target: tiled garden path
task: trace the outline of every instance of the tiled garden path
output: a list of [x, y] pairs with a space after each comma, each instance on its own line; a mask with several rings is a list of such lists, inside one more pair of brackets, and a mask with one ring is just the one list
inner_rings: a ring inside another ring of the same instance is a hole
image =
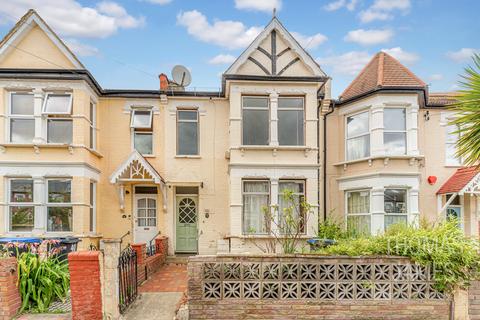
[[139, 288], [139, 293], [150, 292], [182, 292], [186, 291], [187, 287], [187, 268], [186, 264], [165, 264], [155, 273], [148, 276], [148, 280], [141, 286]]

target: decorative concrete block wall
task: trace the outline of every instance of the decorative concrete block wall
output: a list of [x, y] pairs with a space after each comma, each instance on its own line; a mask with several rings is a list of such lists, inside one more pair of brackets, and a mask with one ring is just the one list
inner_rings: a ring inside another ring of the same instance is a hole
[[384, 319], [393, 315], [402, 319], [449, 319], [451, 296], [446, 296], [434, 288], [431, 269], [412, 263], [409, 259], [393, 257], [363, 258], [341, 257], [326, 257], [311, 255], [282, 256], [278, 255], [221, 255], [219, 256], [197, 256], [189, 258], [188, 269], [189, 276], [188, 293], [190, 319], [238, 319], [267, 317], [271, 319], [299, 318], [306, 319]]
[[7, 320], [12, 319], [19, 309], [21, 305], [21, 299], [17, 285], [17, 262], [16, 258], [10, 257], [12, 258], [0, 258], [0, 320]]

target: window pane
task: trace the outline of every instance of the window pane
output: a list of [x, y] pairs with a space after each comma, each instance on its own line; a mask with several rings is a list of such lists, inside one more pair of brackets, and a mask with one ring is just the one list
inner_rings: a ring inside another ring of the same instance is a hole
[[267, 208], [268, 204], [268, 195], [257, 195], [249, 194], [243, 196], [243, 221], [244, 233], [266, 233], [267, 231], [266, 221], [265, 217], [264, 208]]
[[177, 154], [182, 155], [198, 155], [198, 122], [177, 122], [178, 128], [178, 150]]
[[384, 142], [386, 153], [392, 155], [402, 155], [406, 154], [406, 134], [404, 133], [397, 133], [385, 132], [384, 135]]
[[91, 101], [90, 106], [90, 110], [89, 114], [90, 118], [89, 118], [92, 123], [94, 122], [95, 118], [95, 106]]
[[278, 101], [278, 107], [279, 109], [286, 108], [303, 108], [303, 98], [279, 98]]
[[34, 96], [31, 94], [12, 94], [11, 97], [11, 114], [28, 115], [33, 115], [34, 111]]
[[243, 97], [243, 108], [259, 108], [268, 109], [269, 105], [269, 98], [267, 97]]
[[[284, 226], [292, 227], [293, 232], [296, 233], [298, 227], [298, 231], [303, 233], [305, 230], [305, 226], [304, 222], [305, 216], [301, 204], [304, 200], [303, 188], [304, 184], [300, 182], [289, 181], [287, 182], [280, 182], [279, 185], [278, 206], [278, 210], [280, 225], [280, 231], [285, 233]], [[284, 193], [290, 191], [294, 193], [291, 198], [286, 196]], [[284, 223], [292, 218], [295, 220], [291, 223], [287, 224]]]
[[137, 128], [150, 128], [151, 126], [151, 111], [145, 110], [134, 110], [132, 116], [133, 116], [132, 123], [132, 127]]
[[406, 130], [406, 110], [403, 108], [385, 108], [384, 111], [384, 129], [387, 130], [395, 130], [402, 131]]
[[407, 211], [406, 198], [407, 200], [407, 191], [403, 189], [386, 189], [384, 192], [384, 211], [387, 213], [406, 213]]
[[191, 110], [187, 111], [188, 110], [181, 110], [183, 111], [178, 111], [178, 120], [197, 120], [197, 111], [195, 110], [196, 111]]
[[293, 191], [295, 193], [302, 193], [303, 195], [304, 189], [304, 184], [300, 182], [289, 181], [287, 182], [280, 182], [279, 185], [279, 193], [281, 193], [287, 190]]
[[407, 224], [407, 216], [405, 215], [385, 215], [384, 226], [385, 230], [387, 230], [391, 225], [400, 224]]
[[[450, 204], [451, 205], [461, 205], [460, 200], [460, 196], [458, 195], [457, 194]], [[454, 195], [451, 194], [447, 194], [446, 196], [446, 200], [448, 203], [449, 199]]]
[[359, 191], [357, 192], [348, 192], [347, 195], [347, 213], [350, 214], [369, 213], [370, 211], [370, 193], [367, 191]]
[[89, 230], [90, 232], [94, 232], [95, 212], [96, 208], [94, 207], [95, 201], [95, 183], [91, 182], [90, 185], [90, 195], [89, 197], [90, 201], [89, 220]]
[[269, 191], [269, 182], [265, 181], [247, 181], [243, 183], [244, 187], [244, 192], [248, 192], [248, 193], [252, 192], [257, 193], [268, 193]]
[[135, 189], [135, 193], [138, 194], [157, 194], [158, 192], [158, 190], [156, 186], [151, 187], [145, 186], [136, 186]]
[[48, 207], [47, 218], [48, 221], [47, 226], [47, 231], [52, 232], [65, 232], [72, 231], [72, 207]]
[[90, 131], [90, 136], [89, 147], [92, 149], [96, 148], [95, 147], [95, 146], [94, 128], [93, 127], [90, 127], [89, 133]]
[[49, 119], [48, 124], [47, 143], [55, 143], [72, 144], [72, 120], [57, 120]]
[[278, 115], [278, 127], [279, 145], [304, 145], [304, 114], [302, 109], [297, 111], [293, 110], [279, 110]]
[[71, 202], [71, 180], [48, 180], [48, 202], [53, 203], [67, 203]]
[[371, 222], [371, 218], [370, 215], [356, 215], [354, 216], [347, 216], [347, 229], [349, 233], [356, 235], [370, 235], [371, 231], [370, 226]]
[[176, 187], [175, 190], [176, 194], [198, 194], [198, 187]]
[[10, 122], [11, 137], [10, 138], [11, 142], [24, 143], [31, 143], [34, 137], [35, 125], [35, 119], [11, 119]]
[[353, 160], [368, 157], [370, 154], [370, 138], [369, 134], [364, 136], [360, 136], [355, 138], [351, 138], [347, 140], [347, 160]]
[[57, 114], [61, 114], [70, 113], [70, 103], [71, 97], [70, 95], [58, 94], [48, 94], [46, 100], [47, 98], [44, 112], [46, 113]]
[[10, 201], [13, 202], [33, 202], [33, 180], [11, 180], [10, 183]]
[[359, 114], [347, 117], [347, 137], [350, 137], [369, 133], [369, 114], [368, 112], [364, 112]]
[[268, 145], [269, 135], [269, 110], [247, 110], [243, 109], [243, 145]]
[[150, 133], [136, 133], [138, 132], [134, 133], [134, 146], [137, 151], [141, 154], [152, 154], [153, 152], [152, 143], [153, 145], [152, 134]]
[[10, 231], [25, 232], [32, 231], [34, 226], [34, 206], [23, 207], [25, 206], [10, 206]]

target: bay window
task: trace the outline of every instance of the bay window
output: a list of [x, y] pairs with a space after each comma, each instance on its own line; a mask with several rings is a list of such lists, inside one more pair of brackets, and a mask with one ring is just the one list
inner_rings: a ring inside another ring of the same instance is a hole
[[12, 93], [10, 94], [9, 131], [10, 142], [15, 143], [32, 143], [35, 133], [34, 106], [34, 96], [30, 93]]
[[387, 155], [405, 155], [407, 150], [406, 141], [407, 141], [406, 134], [406, 108], [384, 108], [384, 142], [385, 150]]
[[269, 99], [268, 97], [248, 97], [244, 96], [242, 100], [242, 145], [268, 145], [269, 143], [270, 120]]
[[34, 197], [33, 199], [34, 184], [32, 179], [11, 179], [9, 185], [9, 207], [8, 205], [10, 231], [15, 232], [31, 232], [34, 227]]
[[72, 105], [72, 95], [70, 94], [47, 93], [43, 105], [43, 114], [47, 115], [47, 142], [52, 143], [71, 144], [73, 135], [73, 122], [71, 117]]
[[177, 155], [199, 155], [199, 127], [198, 110], [177, 110]]
[[371, 231], [370, 190], [361, 190], [359, 191], [352, 191], [346, 192], [346, 207], [347, 229], [350, 232], [354, 234], [365, 234], [369, 235]]
[[49, 118], [47, 121], [47, 143], [53, 143], [70, 144], [72, 143], [73, 127], [73, 122], [71, 119], [57, 118]]
[[[280, 230], [283, 234], [288, 232], [284, 229], [290, 225], [285, 223], [288, 219], [292, 218], [296, 221], [290, 226], [295, 229], [291, 230], [295, 235], [297, 227], [300, 233], [305, 233], [305, 218], [306, 220], [303, 204], [305, 200], [305, 181], [297, 181], [279, 180], [278, 205], [278, 209]], [[287, 192], [291, 192], [291, 198], [287, 196]]]
[[47, 180], [47, 232], [68, 232], [72, 231], [72, 226], [73, 210], [71, 202], [71, 180], [65, 179]]
[[304, 99], [301, 97], [280, 97], [278, 100], [278, 133], [279, 145], [301, 146], [304, 145]]
[[357, 114], [348, 116], [346, 120], [346, 146], [347, 160], [352, 160], [364, 158], [370, 156], [370, 139], [369, 116], [369, 112], [367, 111]]
[[269, 210], [270, 198], [270, 182], [267, 180], [244, 180], [242, 189], [243, 199], [243, 230], [244, 234], [267, 234], [270, 230], [269, 221], [266, 219], [264, 209]]
[[398, 224], [400, 223], [407, 224], [407, 189], [385, 189], [384, 194], [384, 210], [385, 214], [384, 221], [384, 230], [387, 230], [390, 225]]
[[89, 109], [89, 117], [90, 125], [89, 132], [90, 130], [89, 141], [89, 148], [95, 150], [96, 148], [96, 106], [97, 105], [92, 102], [90, 102]]
[[96, 193], [97, 187], [96, 182], [91, 181], [89, 187], [89, 200], [90, 198], [89, 205], [89, 222], [90, 220], [89, 227], [89, 231], [91, 232], [95, 232], [96, 230]]
[[153, 133], [152, 128], [153, 120], [152, 122], [153, 115], [152, 110], [148, 109], [133, 109], [131, 116], [131, 123], [133, 142], [133, 148], [143, 155], [153, 155]]

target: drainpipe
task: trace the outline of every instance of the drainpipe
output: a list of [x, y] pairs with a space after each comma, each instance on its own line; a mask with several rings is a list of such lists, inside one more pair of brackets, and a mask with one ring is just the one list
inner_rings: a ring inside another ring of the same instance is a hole
[[[323, 117], [324, 124], [323, 129], [323, 216], [324, 222], [327, 218], [327, 209], [326, 204], [327, 192], [326, 187], [327, 189], [327, 181], [326, 176], [327, 168], [326, 164], [327, 160], [327, 146], [326, 148], [327, 140], [327, 116], [332, 113], [333, 113], [335, 106], [335, 100], [333, 100], [331, 104], [331, 108]], [[320, 157], [319, 153], [318, 154]]]

